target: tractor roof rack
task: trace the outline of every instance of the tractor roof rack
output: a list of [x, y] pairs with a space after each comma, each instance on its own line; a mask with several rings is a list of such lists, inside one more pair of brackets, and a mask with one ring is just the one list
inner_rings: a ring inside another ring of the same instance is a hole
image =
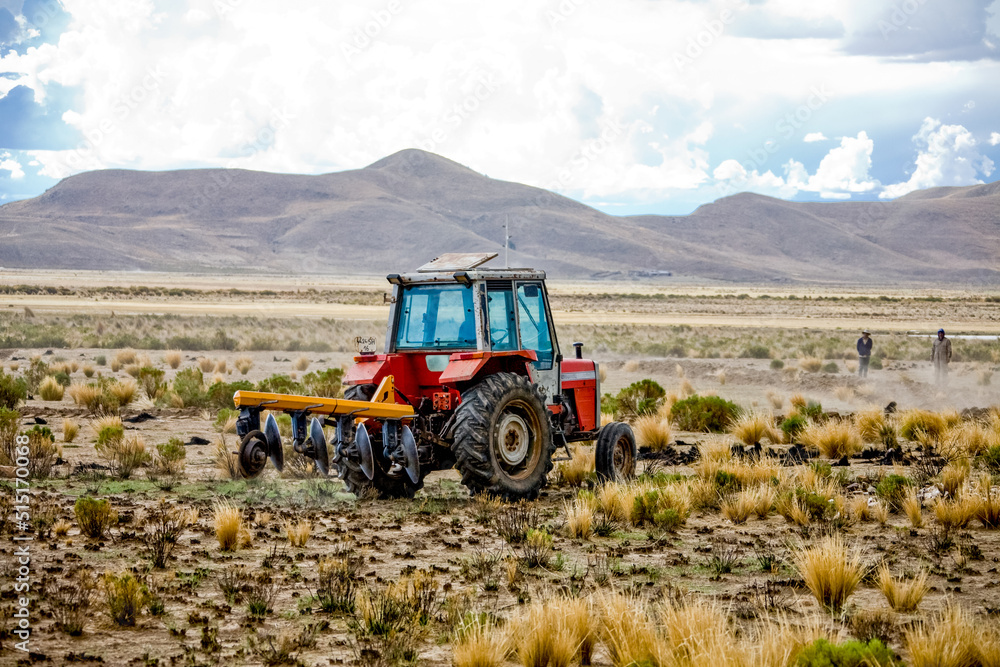
[[473, 269], [486, 263], [498, 256], [497, 252], [485, 252], [481, 253], [445, 253], [435, 258], [417, 269], [417, 273], [449, 272]]

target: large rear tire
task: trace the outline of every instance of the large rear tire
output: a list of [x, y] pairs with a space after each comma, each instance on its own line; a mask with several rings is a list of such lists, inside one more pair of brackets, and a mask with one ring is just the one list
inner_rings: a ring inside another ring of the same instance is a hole
[[631, 428], [627, 423], [619, 422], [611, 422], [603, 427], [600, 431], [596, 442], [596, 471], [599, 481], [622, 482], [635, 478], [637, 450], [634, 434]]
[[463, 483], [473, 495], [484, 493], [510, 500], [535, 499], [546, 483], [547, 474], [553, 467], [552, 459], [556, 446], [551, 434], [548, 412], [542, 391], [522, 376], [510, 373], [500, 373], [487, 377], [479, 384], [466, 391], [457, 409], [453, 450]]
[[[340, 460], [335, 465], [339, 477], [343, 480], [348, 491], [360, 498], [394, 499], [399, 498], [413, 498], [415, 494], [423, 485], [423, 478], [416, 485], [405, 474], [398, 478], [387, 476], [391, 463], [383, 452], [382, 435], [380, 430], [370, 433], [374, 465], [374, 477], [370, 481], [361, 468], [361, 458], [356, 443], [352, 442], [346, 445], [341, 453]], [[373, 383], [349, 386], [344, 393], [344, 399], [368, 401], [374, 394], [377, 387]]]

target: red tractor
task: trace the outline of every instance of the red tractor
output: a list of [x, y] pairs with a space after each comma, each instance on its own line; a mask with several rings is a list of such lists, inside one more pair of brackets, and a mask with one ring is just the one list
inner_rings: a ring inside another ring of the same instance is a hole
[[[241, 438], [240, 464], [245, 476], [259, 475], [268, 458], [280, 469], [283, 451], [273, 414], [261, 430], [261, 410], [282, 411], [292, 415], [293, 449], [314, 459], [321, 472], [327, 472], [331, 461], [349, 490], [358, 496], [413, 497], [429, 472], [456, 467], [471, 494], [488, 493], [510, 500], [535, 498], [545, 484], [558, 448], [571, 457], [569, 442], [596, 440], [596, 471], [600, 479], [619, 480], [634, 476], [636, 456], [635, 438], [628, 424], [616, 422], [601, 426], [599, 370], [596, 362], [582, 358], [582, 343], [574, 343], [575, 357], [564, 360], [555, 334], [543, 270], [478, 268], [497, 255], [450, 254], [440, 257], [410, 274], [391, 274], [392, 294], [384, 354], [375, 354], [375, 340], [359, 341], [360, 352], [343, 380], [347, 387], [341, 400], [240, 391], [233, 398], [241, 412], [236, 429]], [[322, 426], [336, 426], [331, 459]]]

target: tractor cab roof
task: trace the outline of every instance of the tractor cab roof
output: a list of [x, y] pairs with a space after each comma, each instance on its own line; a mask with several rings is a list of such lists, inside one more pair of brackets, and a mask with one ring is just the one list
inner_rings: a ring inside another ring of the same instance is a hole
[[446, 253], [425, 264], [412, 273], [387, 275], [387, 280], [394, 284], [427, 283], [457, 283], [466, 284], [486, 280], [544, 280], [546, 276], [545, 271], [527, 268], [495, 268], [491, 267], [479, 268], [484, 264], [497, 257], [497, 253]]

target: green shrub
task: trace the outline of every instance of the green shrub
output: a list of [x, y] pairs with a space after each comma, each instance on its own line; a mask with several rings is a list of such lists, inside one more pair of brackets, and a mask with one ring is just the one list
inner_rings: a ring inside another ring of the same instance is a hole
[[821, 369], [823, 373], [838, 373], [840, 369], [837, 363], [832, 361], [823, 365]]
[[20, 414], [15, 410], [4, 407], [0, 407], [0, 465], [14, 466], [16, 459], [16, 438], [18, 434], [20, 422]]
[[206, 396], [206, 402], [208, 407], [220, 410], [234, 408], [233, 396], [237, 390], [251, 391], [254, 390], [254, 384], [246, 380], [240, 380], [231, 383], [217, 382], [207, 389]]
[[792, 442], [798, 437], [808, 424], [808, 419], [804, 416], [800, 414], [793, 414], [786, 418], [781, 422], [780, 427], [784, 435], [787, 442]]
[[147, 603], [149, 595], [146, 586], [130, 573], [126, 572], [118, 575], [109, 572], [104, 575], [103, 586], [109, 615], [115, 624], [121, 626], [134, 626], [137, 618], [143, 606]]
[[138, 383], [148, 398], [155, 401], [161, 397], [166, 391], [167, 385], [163, 378], [165, 374], [163, 370], [151, 367], [143, 367], [139, 369], [137, 378]]
[[196, 368], [189, 368], [179, 371], [176, 375], [173, 382], [173, 392], [182, 400], [185, 407], [205, 407], [207, 403], [207, 393], [203, 385], [203, 375], [200, 369]]
[[71, 383], [71, 379], [68, 373], [61, 371], [51, 376], [63, 387], [68, 387]]
[[800, 409], [800, 413], [809, 418], [818, 419], [823, 415], [823, 409], [821, 403], [810, 400], [804, 408]]
[[831, 502], [829, 498], [823, 495], [801, 488], [797, 488], [794, 493], [799, 500], [801, 505], [807, 512], [813, 521], [822, 521], [833, 518], [837, 511], [836, 504]]
[[0, 408], [12, 410], [22, 401], [27, 400], [28, 390], [28, 386], [24, 379], [4, 374], [0, 369]]
[[286, 394], [301, 394], [305, 393], [303, 385], [282, 374], [276, 374], [257, 383], [257, 391]]
[[55, 437], [47, 426], [36, 425], [22, 434], [28, 437], [28, 471], [32, 478], [47, 478], [58, 458], [58, 449], [55, 443]]
[[878, 357], [873, 355], [870, 359], [869, 364], [870, 369], [879, 370], [883, 369], [883, 364], [882, 359]]
[[627, 421], [634, 419], [641, 416], [655, 413], [659, 408], [666, 394], [664, 388], [656, 382], [647, 378], [634, 383], [623, 389], [609, 402], [608, 407], [612, 409], [617, 419]]
[[715, 486], [718, 492], [723, 495], [738, 491], [741, 487], [739, 479], [734, 474], [721, 470], [717, 470], [714, 480]]
[[907, 477], [895, 474], [889, 474], [876, 485], [876, 496], [885, 501], [894, 511], [899, 509], [910, 485], [910, 481]]
[[983, 466], [993, 474], [1000, 474], [1000, 445], [995, 445], [987, 450], [980, 456], [980, 460]]
[[768, 359], [771, 357], [771, 352], [769, 348], [763, 345], [749, 345], [739, 356], [743, 358]]
[[179, 438], [173, 437], [166, 443], [157, 444], [156, 448], [160, 459], [169, 464], [175, 464], [182, 461], [186, 458], [186, 450], [183, 442]]
[[24, 379], [27, 384], [27, 389], [29, 393], [33, 393], [37, 391], [42, 380], [49, 375], [48, 370], [48, 365], [40, 359], [36, 358], [31, 361], [29, 367], [24, 374]]
[[672, 406], [670, 414], [671, 418], [680, 430], [703, 432], [724, 432], [739, 416], [742, 410], [735, 404], [716, 396], [701, 396], [695, 395], [677, 402]]
[[74, 506], [74, 511], [76, 515], [78, 524], [82, 533], [93, 538], [102, 538], [106, 532], [117, 520], [117, 515], [112, 508], [110, 502], [105, 499], [96, 499], [86, 496], [79, 497]]
[[105, 355], [97, 355], [95, 358], [95, 363], [100, 366], [105, 366], [106, 364], [106, 359]]
[[785, 365], [783, 360], [779, 359], [772, 359], [770, 363], [770, 368], [773, 370], [779, 370], [783, 369]]
[[674, 531], [683, 523], [683, 519], [677, 510], [671, 508], [667, 508], [660, 512], [655, 513], [653, 517], [653, 523], [656, 527], [666, 531]]
[[849, 640], [841, 644], [831, 644], [828, 640], [821, 638], [802, 649], [795, 662], [796, 667], [894, 667], [904, 663], [896, 657], [893, 651], [888, 648], [878, 639], [873, 639], [867, 644], [854, 640]]
[[330, 368], [323, 371], [310, 372], [303, 377], [303, 382], [309, 395], [323, 397], [336, 398], [340, 391], [344, 371], [340, 368]]

